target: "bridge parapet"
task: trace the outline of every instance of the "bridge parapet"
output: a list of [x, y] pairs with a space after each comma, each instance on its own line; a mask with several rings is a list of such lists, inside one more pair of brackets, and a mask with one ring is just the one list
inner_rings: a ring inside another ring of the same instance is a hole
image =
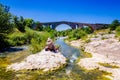
[[99, 29], [106, 27], [107, 28], [109, 24], [93, 24], [85, 23], [71, 22], [63, 21], [59, 21], [61, 22], [51, 22], [41, 23], [41, 25], [48, 26], [49, 26], [53, 29], [54, 29], [59, 25], [64, 24], [69, 25], [72, 29], [81, 28], [85, 26], [89, 26], [90, 27], [94, 30]]

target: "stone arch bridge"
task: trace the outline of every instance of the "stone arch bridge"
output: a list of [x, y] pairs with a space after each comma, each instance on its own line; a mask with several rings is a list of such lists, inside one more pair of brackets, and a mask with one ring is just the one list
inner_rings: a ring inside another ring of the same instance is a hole
[[41, 25], [48, 27], [46, 26], [50, 26], [52, 29], [56, 29], [56, 27], [62, 24], [64, 24], [68, 25], [73, 29], [81, 28], [85, 26], [91, 27], [93, 30], [102, 29], [103, 28], [107, 28], [109, 24], [97, 24], [96, 22], [96, 24], [82, 23], [74, 22], [64, 21], [61, 21], [57, 22], [49, 22], [41, 23]]

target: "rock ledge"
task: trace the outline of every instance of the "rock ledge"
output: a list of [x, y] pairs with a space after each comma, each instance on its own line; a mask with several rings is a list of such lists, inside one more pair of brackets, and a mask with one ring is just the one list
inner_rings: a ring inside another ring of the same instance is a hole
[[60, 53], [55, 53], [48, 51], [42, 50], [42, 51], [36, 54], [31, 55], [26, 58], [25, 59], [25, 60], [19, 63], [15, 63], [8, 66], [7, 69], [10, 70], [16, 70], [14, 71], [22, 70], [26, 70], [24, 69], [28, 70], [37, 69], [45, 71], [54, 70], [55, 70], [61, 67], [66, 64], [66, 58]]

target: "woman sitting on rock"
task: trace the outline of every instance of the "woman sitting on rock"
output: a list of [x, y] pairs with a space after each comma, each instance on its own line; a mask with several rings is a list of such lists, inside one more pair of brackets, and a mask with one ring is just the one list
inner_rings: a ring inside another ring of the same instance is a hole
[[57, 53], [58, 51], [58, 47], [57, 49], [52, 40], [53, 39], [48, 38], [47, 42], [46, 43], [45, 51], [51, 51]]

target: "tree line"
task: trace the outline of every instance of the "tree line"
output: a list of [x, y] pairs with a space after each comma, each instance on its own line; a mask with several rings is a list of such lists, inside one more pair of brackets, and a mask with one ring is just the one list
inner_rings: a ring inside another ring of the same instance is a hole
[[[40, 23], [39, 21], [35, 21], [32, 19], [25, 19], [21, 16], [19, 17], [14, 15], [10, 13], [10, 7], [2, 4], [0, 2], [0, 52], [5, 48], [7, 48], [11, 46], [16, 46], [26, 44], [30, 44], [30, 48], [32, 48], [31, 50], [34, 52], [36, 52], [44, 47], [45, 41], [49, 36], [55, 36], [51, 33], [55, 31], [53, 30], [48, 26], [49, 27], [43, 27]], [[37, 48], [37, 50], [34, 49]], [[41, 30], [41, 34], [40, 32]]]
[[[60, 36], [69, 36], [67, 37], [71, 40], [76, 40], [84, 37], [88, 34], [93, 33], [93, 30], [89, 27], [87, 27], [83, 28], [85, 27], [78, 29], [73, 29], [73, 30], [71, 29], [63, 31], [57, 31], [50, 28], [50, 26], [45, 27], [41, 25], [42, 24], [38, 21], [33, 21], [35, 20], [28, 18], [30, 19], [23, 19], [25, 18], [21, 16], [19, 17], [14, 15], [10, 13], [10, 7], [2, 4], [0, 2], [0, 51], [5, 48], [12, 46], [16, 46], [26, 44], [31, 44], [32, 48], [32, 50], [36, 52], [44, 47], [45, 41], [48, 37], [54, 38]], [[116, 30], [118, 35], [120, 35], [120, 24], [119, 20], [114, 20], [109, 26], [109, 28], [112, 32], [112, 30]], [[39, 50], [34, 50], [35, 48]], [[43, 45], [42, 46], [42, 47], [39, 46]], [[40, 44], [42, 45], [37, 45]], [[33, 29], [35, 30], [32, 30]]]

